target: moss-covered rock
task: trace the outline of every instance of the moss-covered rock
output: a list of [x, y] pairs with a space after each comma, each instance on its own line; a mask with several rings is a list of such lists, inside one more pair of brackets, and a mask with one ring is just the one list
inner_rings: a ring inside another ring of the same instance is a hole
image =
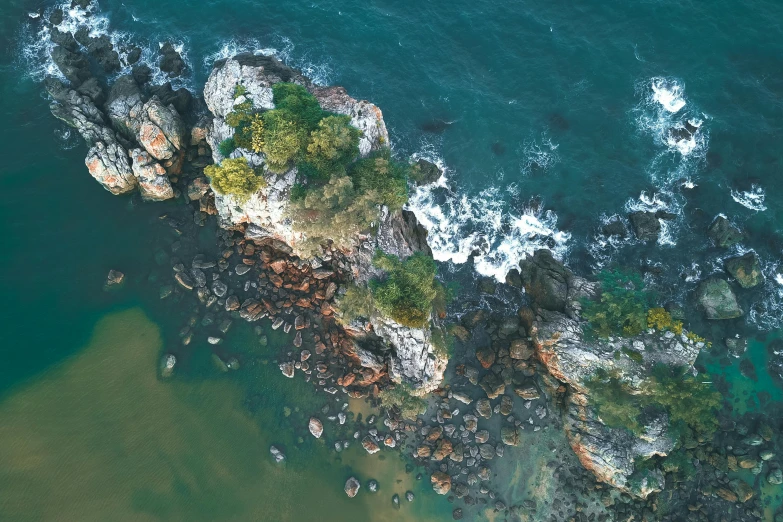
[[763, 276], [758, 257], [754, 252], [750, 252], [742, 256], [730, 258], [725, 261], [725, 268], [737, 281], [743, 288], [751, 288], [763, 283]]

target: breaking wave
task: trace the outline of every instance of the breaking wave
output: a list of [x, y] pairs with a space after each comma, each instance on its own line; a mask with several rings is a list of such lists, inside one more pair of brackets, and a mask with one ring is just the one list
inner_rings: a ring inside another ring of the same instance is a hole
[[756, 184], [752, 184], [751, 189], [747, 191], [731, 190], [731, 196], [734, 201], [749, 209], [757, 212], [766, 210], [765, 201], [766, 195], [764, 189]]
[[[408, 203], [408, 209], [414, 212], [419, 221], [428, 231], [428, 239], [435, 260], [461, 264], [473, 257], [475, 269], [480, 275], [492, 277], [502, 283], [511, 269], [518, 267], [518, 262], [527, 254], [531, 254], [537, 249], [549, 247], [557, 257], [562, 258], [567, 252], [570, 234], [557, 230], [557, 215], [550, 210], [545, 210], [540, 202], [532, 201], [518, 213], [512, 212], [499, 187], [493, 185], [474, 196], [458, 194], [450, 188], [449, 171], [440, 159], [430, 151], [414, 155], [414, 159], [422, 158], [431, 161], [440, 167], [443, 174], [437, 182], [414, 190]], [[517, 190], [516, 185], [506, 189]]]

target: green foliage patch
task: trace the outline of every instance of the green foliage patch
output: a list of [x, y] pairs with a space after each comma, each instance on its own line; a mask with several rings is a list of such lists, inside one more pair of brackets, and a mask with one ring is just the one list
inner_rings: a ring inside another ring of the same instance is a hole
[[408, 200], [407, 178], [409, 166], [392, 159], [389, 149], [384, 149], [373, 153], [366, 158], [356, 161], [351, 167], [349, 174], [358, 190], [363, 193], [373, 194], [373, 199], [380, 205], [385, 205], [392, 210], [401, 209]]
[[213, 189], [220, 194], [225, 195], [231, 195], [235, 197], [240, 201], [245, 201], [261, 187], [265, 185], [265, 179], [261, 176], [257, 175], [253, 169], [249, 166], [247, 160], [243, 157], [233, 159], [226, 159], [219, 165], [209, 165], [204, 170], [205, 175], [209, 178]]
[[598, 372], [586, 384], [589, 390], [589, 395], [602, 421], [608, 426], [618, 428], [625, 428], [637, 435], [641, 435], [643, 431], [643, 416], [646, 409], [665, 410], [668, 414], [671, 425], [679, 431], [689, 428], [701, 436], [710, 437], [717, 428], [716, 410], [721, 406], [722, 397], [711, 385], [702, 381], [706, 376], [697, 379], [680, 368], [675, 368], [659, 365], [654, 369], [653, 374], [642, 382], [637, 388], [633, 388], [616, 376], [603, 372]]
[[373, 261], [375, 266], [385, 271], [388, 276], [383, 280], [374, 280], [369, 284], [377, 308], [389, 317], [401, 324], [411, 327], [422, 327], [428, 324], [432, 310], [432, 304], [437, 294], [435, 283], [436, 265], [432, 257], [419, 253], [414, 254], [403, 261], [395, 256], [385, 254], [379, 251], [375, 256]]
[[221, 155], [226, 158], [230, 156], [234, 151], [237, 147], [236, 143], [233, 137], [224, 140], [220, 143], [218, 148]]
[[619, 271], [604, 271], [599, 275], [602, 291], [598, 301], [590, 300], [583, 301], [583, 308], [582, 317], [588, 321], [589, 332], [599, 337], [621, 336], [630, 337], [640, 334], [647, 328], [647, 313], [652, 301], [649, 293], [644, 290], [644, 284], [639, 275], [634, 273], [626, 273]]

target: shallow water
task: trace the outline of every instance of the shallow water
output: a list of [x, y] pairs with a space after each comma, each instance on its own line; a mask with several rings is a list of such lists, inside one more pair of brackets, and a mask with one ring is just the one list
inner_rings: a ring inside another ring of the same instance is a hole
[[[0, 518], [7, 520], [273, 520], [277, 521], [338, 520], [437, 520], [447, 502], [422, 488], [395, 455], [365, 457], [357, 445], [337, 459], [324, 440], [297, 442], [292, 429], [280, 420], [283, 406], [310, 408], [310, 389], [300, 382], [288, 381], [271, 368], [257, 368], [253, 380], [268, 381], [255, 386], [269, 394], [266, 402], [251, 415], [243, 406], [244, 386], [241, 379], [220, 378], [166, 382], [156, 377], [155, 367], [163, 343], [159, 329], [139, 307], [107, 315], [98, 322], [87, 345], [73, 356], [10, 392], [0, 406], [0, 459], [4, 463], [0, 478], [4, 501], [0, 505]], [[365, 491], [351, 500], [342, 491], [345, 480], [353, 474], [364, 484], [373, 477], [382, 485], [375, 495]], [[403, 495], [409, 489], [419, 498], [397, 511], [391, 506], [392, 493]], [[284, 464], [276, 465], [267, 450], [272, 443], [283, 446], [288, 458]]]

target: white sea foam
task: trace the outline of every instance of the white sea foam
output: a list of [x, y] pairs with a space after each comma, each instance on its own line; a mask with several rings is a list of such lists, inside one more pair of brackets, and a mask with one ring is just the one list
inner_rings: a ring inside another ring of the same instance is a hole
[[765, 278], [763, 292], [763, 298], [759, 301], [755, 302], [748, 312], [748, 317], [751, 323], [764, 330], [773, 330], [783, 327], [783, 314], [780, 313], [783, 308], [783, 273], [780, 260], [768, 261], [761, 259], [762, 272]]
[[669, 79], [657, 77], [652, 79], [651, 86], [653, 93], [653, 100], [660, 104], [665, 110], [671, 113], [677, 113], [686, 105], [681, 86], [675, 81]]
[[751, 210], [757, 211], [765, 211], [767, 207], [764, 204], [766, 195], [763, 188], [755, 184], [752, 184], [751, 189], [746, 191], [731, 190], [731, 195], [735, 202], [736, 202]]
[[[122, 67], [116, 76], [131, 73], [131, 66], [127, 61], [128, 52], [134, 47], [139, 47], [142, 51], [141, 61], [151, 68], [154, 83], [171, 82], [174, 88], [191, 87], [189, 77], [181, 78], [170, 78], [158, 68], [160, 42], [147, 38], [143, 42], [133, 34], [110, 29], [110, 20], [108, 15], [100, 11], [97, 0], [93, 0], [86, 8], [72, 7], [70, 0], [46, 10], [43, 17], [48, 20], [54, 8], [60, 8], [63, 13], [62, 22], [55, 26], [57, 30], [74, 35], [81, 27], [87, 27], [89, 37], [107, 36], [118, 53]], [[55, 45], [51, 39], [51, 32], [41, 18], [22, 27], [19, 42], [18, 60], [27, 77], [35, 81], [42, 81], [47, 75], [66, 80], [51, 59], [50, 54]], [[181, 40], [174, 43], [187, 65], [193, 69], [189, 60], [187, 41]]]
[[567, 251], [567, 243], [571, 235], [556, 229], [557, 216], [551, 211], [541, 209], [541, 204], [531, 204], [518, 213], [511, 212], [500, 191], [509, 189], [495, 186], [485, 189], [475, 196], [454, 193], [450, 187], [449, 172], [438, 157], [426, 152], [414, 155], [414, 159], [421, 157], [437, 164], [444, 173], [436, 183], [413, 190], [407, 208], [415, 213], [419, 221], [429, 231], [428, 240], [436, 260], [458, 264], [466, 263], [473, 255], [476, 272], [504, 282], [507, 272], [516, 266], [522, 258], [540, 248], [551, 248], [557, 257], [562, 257]]

